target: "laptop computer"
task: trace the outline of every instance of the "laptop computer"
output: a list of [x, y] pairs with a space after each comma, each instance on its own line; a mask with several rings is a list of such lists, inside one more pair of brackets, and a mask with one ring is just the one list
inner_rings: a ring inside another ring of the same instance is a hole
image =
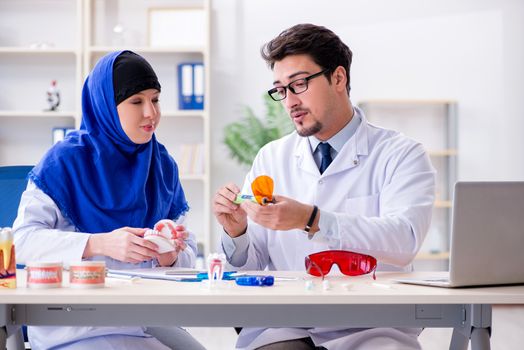
[[418, 280], [414, 279], [397, 279], [398, 282], [443, 287], [458, 287], [512, 284], [524, 283], [524, 182], [457, 182], [454, 192], [450, 253], [449, 264], [449, 278], [430, 278]]

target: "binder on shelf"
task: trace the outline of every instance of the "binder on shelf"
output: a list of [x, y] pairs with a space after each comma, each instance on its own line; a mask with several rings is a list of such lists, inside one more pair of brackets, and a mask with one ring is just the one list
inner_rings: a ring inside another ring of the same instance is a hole
[[186, 63], [182, 63], [178, 65], [178, 92], [179, 110], [187, 110], [191, 109], [195, 110], [203, 110], [204, 106], [204, 67], [202, 63], [198, 62], [190, 62]]
[[204, 67], [202, 63], [197, 63], [193, 65], [193, 70], [194, 92], [193, 90], [194, 96], [194, 109], [203, 110], [204, 106]]

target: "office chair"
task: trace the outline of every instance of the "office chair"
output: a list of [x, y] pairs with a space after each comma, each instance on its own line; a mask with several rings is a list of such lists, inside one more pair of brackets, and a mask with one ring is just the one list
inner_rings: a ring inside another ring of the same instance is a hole
[[0, 166], [0, 227], [11, 227], [16, 217], [21, 195], [27, 186], [27, 176], [29, 172], [34, 166]]
[[[12, 227], [13, 223], [16, 218], [21, 196], [27, 185], [27, 175], [34, 166], [0, 166], [0, 227]], [[24, 342], [28, 340], [25, 332], [25, 326], [23, 331], [18, 331], [9, 337], [7, 343], [7, 349], [14, 350], [25, 349]]]

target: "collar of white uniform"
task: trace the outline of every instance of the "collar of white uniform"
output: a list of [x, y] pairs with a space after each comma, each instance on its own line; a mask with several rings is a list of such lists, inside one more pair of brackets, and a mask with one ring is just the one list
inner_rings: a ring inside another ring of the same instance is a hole
[[347, 142], [349, 140], [354, 136], [362, 123], [363, 117], [363, 113], [358, 107], [354, 107], [354, 114], [350, 122], [345, 125], [341, 130], [329, 139], [324, 141], [320, 140], [314, 136], [307, 137], [312, 153], [316, 150], [319, 143], [323, 142], [327, 142], [334, 150], [333, 157], [335, 157], [342, 149]]

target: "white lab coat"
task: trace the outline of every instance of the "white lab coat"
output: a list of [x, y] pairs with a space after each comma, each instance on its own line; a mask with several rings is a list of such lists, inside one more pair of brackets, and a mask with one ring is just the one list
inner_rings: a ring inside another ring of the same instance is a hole
[[[14, 236], [14, 242], [16, 247], [17, 263], [24, 264], [30, 261], [62, 261], [66, 267], [69, 262], [81, 261], [82, 257], [89, 234], [78, 232], [72, 224], [63, 215], [51, 198], [38, 188], [30, 180], [26, 190], [22, 195], [17, 217], [13, 226]], [[28, 333], [32, 349], [49, 349], [86, 350], [95, 349], [168, 350], [169, 348], [145, 332], [145, 327], [28, 327]], [[196, 242], [194, 234], [190, 233], [187, 243], [189, 248], [180, 253], [175, 266], [193, 267], [195, 262]], [[105, 260], [107, 268], [118, 269], [143, 268], [155, 266], [155, 261], [150, 261], [139, 264], [124, 263], [108, 257], [98, 256], [92, 260]]]
[[[260, 150], [244, 183], [243, 193], [249, 193], [251, 181], [259, 175], [268, 175], [274, 179], [274, 193], [290, 197], [303, 203], [316, 204], [320, 210], [320, 229], [310, 241], [306, 233], [300, 230], [282, 231], [269, 230], [249, 220], [247, 234], [242, 236], [243, 243], [235, 247], [246, 251], [245, 263], [235, 267], [244, 270], [304, 270], [304, 258], [309, 254], [323, 250], [336, 249], [350, 250], [374, 256], [379, 261], [378, 270], [410, 270], [411, 262], [421, 246], [430, 224], [435, 190], [435, 172], [422, 145], [397, 132], [377, 127], [367, 122], [362, 112], [356, 107], [356, 113], [361, 117], [362, 121], [355, 133], [347, 142], [325, 172], [321, 175], [313, 158], [311, 148], [307, 138], [299, 136], [296, 132], [266, 145]], [[378, 346], [383, 336], [388, 349], [419, 349], [417, 338], [420, 329], [388, 329], [384, 328], [364, 330], [330, 329], [270, 329], [250, 328], [242, 331], [237, 344], [239, 348], [253, 349], [268, 343], [311, 336], [317, 346], [321, 345], [329, 349], [353, 349], [367, 341], [373, 341], [373, 347]], [[228, 245], [226, 236], [223, 240], [223, 247]]]

